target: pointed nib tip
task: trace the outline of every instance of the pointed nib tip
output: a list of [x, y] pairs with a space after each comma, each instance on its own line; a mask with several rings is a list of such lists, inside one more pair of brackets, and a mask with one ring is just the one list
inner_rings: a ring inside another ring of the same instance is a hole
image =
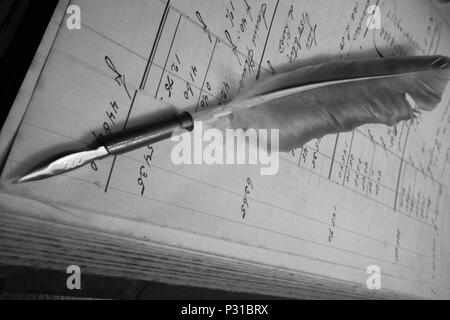
[[47, 178], [53, 176], [53, 175], [47, 167], [45, 167], [41, 169], [35, 170], [31, 172], [12, 182], [14, 184], [21, 184], [39, 180]]
[[97, 149], [77, 151], [78, 152], [72, 152], [67, 155], [63, 155], [55, 160], [50, 161], [46, 161], [44, 165], [37, 168], [18, 179], [12, 182], [12, 184], [20, 184], [28, 182], [41, 180], [61, 174], [68, 172], [85, 165], [96, 159], [101, 159], [109, 155], [108, 150], [104, 147], [98, 147]]
[[21, 184], [29, 181], [27, 180], [29, 179], [24, 179], [27, 177], [25, 176], [20, 178], [19, 178], [11, 182], [11, 184], [16, 185]]

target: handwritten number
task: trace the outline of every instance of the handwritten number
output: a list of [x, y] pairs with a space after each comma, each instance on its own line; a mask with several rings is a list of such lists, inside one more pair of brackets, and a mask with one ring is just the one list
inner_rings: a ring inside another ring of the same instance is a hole
[[241, 207], [242, 219], [244, 219], [247, 212], [247, 210], [250, 206], [249, 207], [248, 197], [246, 197], [250, 194], [250, 190], [253, 190], [253, 184], [251, 179], [249, 178], [248, 177], [246, 181], [246, 185], [244, 188], [244, 196], [242, 199]]
[[115, 74], [115, 80], [117, 84], [121, 87], [123, 86], [124, 89], [129, 99], [133, 98], [132, 97], [131, 94], [130, 94], [126, 84], [125, 75], [121, 74], [117, 69], [110, 57], [106, 56], [105, 57], [105, 61], [107, 65]]
[[199, 11], [196, 11], [196, 16], [202, 26], [202, 27], [204, 31], [208, 36], [210, 42], [212, 43], [212, 40], [209, 29], [203, 19]]
[[173, 79], [170, 78], [168, 74], [167, 76], [167, 83], [165, 84], [165, 88], [168, 92], [168, 97], [170, 98], [171, 96], [174, 82]]
[[153, 158], [154, 151], [153, 147], [149, 145], [148, 147], [147, 145], [147, 152], [143, 155], [146, 165], [141, 165], [139, 169], [139, 175], [137, 179], [138, 184], [141, 188], [141, 195], [144, 195], [145, 189], [145, 179], [148, 178], [148, 174], [146, 170], [147, 168], [151, 168], [151, 162]]

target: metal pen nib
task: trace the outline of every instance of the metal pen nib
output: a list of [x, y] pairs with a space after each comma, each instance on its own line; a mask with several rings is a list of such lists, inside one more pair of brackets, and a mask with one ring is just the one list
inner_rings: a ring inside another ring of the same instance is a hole
[[116, 155], [128, 152], [154, 143], [163, 140], [168, 139], [174, 134], [179, 135], [183, 130], [192, 131], [194, 125], [192, 116], [187, 112], [183, 112], [178, 114], [168, 115], [167, 119], [161, 120], [155, 123], [129, 129], [118, 132], [104, 138], [102, 145], [92, 149], [63, 155], [53, 161], [48, 161], [42, 166], [41, 166], [14, 182], [16, 184], [33, 181], [40, 180], [58, 175], [66, 172], [71, 171], [90, 163], [95, 160], [104, 158], [110, 155]]
[[72, 153], [68, 155], [63, 156], [42, 166], [37, 169], [33, 170], [29, 173], [12, 183], [17, 184], [44, 179], [50, 177], [74, 170], [87, 164], [95, 160], [103, 158], [109, 155], [108, 150], [103, 146], [96, 149], [83, 151]]

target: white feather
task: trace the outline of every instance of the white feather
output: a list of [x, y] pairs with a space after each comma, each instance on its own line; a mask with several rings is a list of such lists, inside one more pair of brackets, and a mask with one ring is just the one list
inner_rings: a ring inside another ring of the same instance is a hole
[[322, 137], [327, 134], [350, 131], [359, 126], [368, 123], [383, 123], [390, 126], [402, 120], [412, 119], [414, 111], [407, 99], [412, 99], [420, 110], [433, 110], [440, 101], [443, 92], [450, 77], [450, 58], [441, 56], [419, 56], [415, 57], [397, 57], [389, 58], [334, 61], [301, 68], [269, 78], [253, 87], [234, 99], [231, 103], [221, 108], [222, 114], [231, 114], [229, 128], [280, 129], [280, 151], [288, 151], [300, 146], [312, 139]]

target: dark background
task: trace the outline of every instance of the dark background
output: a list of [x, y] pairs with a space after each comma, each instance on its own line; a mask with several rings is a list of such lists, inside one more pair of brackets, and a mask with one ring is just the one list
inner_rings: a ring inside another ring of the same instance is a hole
[[0, 99], [1, 103], [0, 116], [0, 127], [2, 126], [7, 116], [32, 60], [54, 10], [58, 1], [54, 0], [38, 1], [34, 0], [0, 0], [0, 73], [1, 77], [0, 84]]

